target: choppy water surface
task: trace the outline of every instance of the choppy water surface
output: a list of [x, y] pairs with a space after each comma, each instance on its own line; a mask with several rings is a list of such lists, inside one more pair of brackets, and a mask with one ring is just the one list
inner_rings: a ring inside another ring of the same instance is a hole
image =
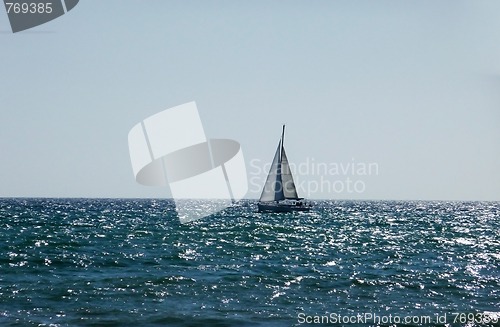
[[138, 325], [195, 326], [281, 326], [302, 325], [299, 317], [361, 314], [434, 316], [447, 314], [451, 324], [451, 313], [500, 315], [500, 204], [489, 202], [369, 202], [347, 201], [317, 202], [313, 212], [286, 214], [256, 213], [256, 202], [247, 201], [214, 216], [185, 225], [178, 224], [172, 201], [163, 200], [38, 199], [0, 199], [0, 325]]

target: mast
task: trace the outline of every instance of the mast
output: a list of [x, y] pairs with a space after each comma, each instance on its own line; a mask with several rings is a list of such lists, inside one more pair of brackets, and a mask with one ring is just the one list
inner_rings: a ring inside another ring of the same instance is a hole
[[285, 124], [283, 124], [282, 128], [281, 145], [280, 154], [280, 158], [282, 158], [284, 150], [284, 140], [285, 128]]

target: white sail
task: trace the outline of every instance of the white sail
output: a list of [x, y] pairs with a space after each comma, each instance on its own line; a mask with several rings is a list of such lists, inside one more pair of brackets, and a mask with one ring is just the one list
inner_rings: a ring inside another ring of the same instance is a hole
[[299, 199], [293, 179], [292, 173], [289, 164], [285, 151], [284, 147], [282, 145], [281, 164], [281, 175], [283, 186], [283, 191], [285, 199]]
[[263, 190], [260, 199], [261, 202], [272, 201], [277, 201], [285, 199], [282, 185], [281, 164], [280, 152], [281, 148], [281, 140], [277, 149]]

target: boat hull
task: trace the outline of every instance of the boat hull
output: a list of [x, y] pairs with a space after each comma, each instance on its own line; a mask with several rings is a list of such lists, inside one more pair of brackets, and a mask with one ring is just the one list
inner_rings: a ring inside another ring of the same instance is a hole
[[258, 211], [261, 212], [284, 212], [305, 211], [309, 211], [313, 208], [312, 207], [311, 205], [303, 204], [299, 205], [293, 204], [288, 204], [272, 202], [259, 202], [258, 205]]

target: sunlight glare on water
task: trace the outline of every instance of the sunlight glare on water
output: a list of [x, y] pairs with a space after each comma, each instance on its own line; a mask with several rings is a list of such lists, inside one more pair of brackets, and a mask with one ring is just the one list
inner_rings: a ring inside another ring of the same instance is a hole
[[344, 315], [371, 312], [396, 315], [431, 315], [455, 312], [499, 314], [500, 267], [499, 203], [488, 202], [321, 201], [315, 203], [315, 209], [308, 213], [257, 213], [255, 201], [244, 201], [213, 216], [186, 224], [180, 224], [170, 200], [32, 199], [0, 199], [0, 325], [28, 324], [57, 325], [128, 324], [132, 323], [183, 326], [199, 325], [232, 326], [258, 325], [281, 326], [299, 325], [297, 318], [300, 313], [308, 315], [327, 315], [332, 312]]

